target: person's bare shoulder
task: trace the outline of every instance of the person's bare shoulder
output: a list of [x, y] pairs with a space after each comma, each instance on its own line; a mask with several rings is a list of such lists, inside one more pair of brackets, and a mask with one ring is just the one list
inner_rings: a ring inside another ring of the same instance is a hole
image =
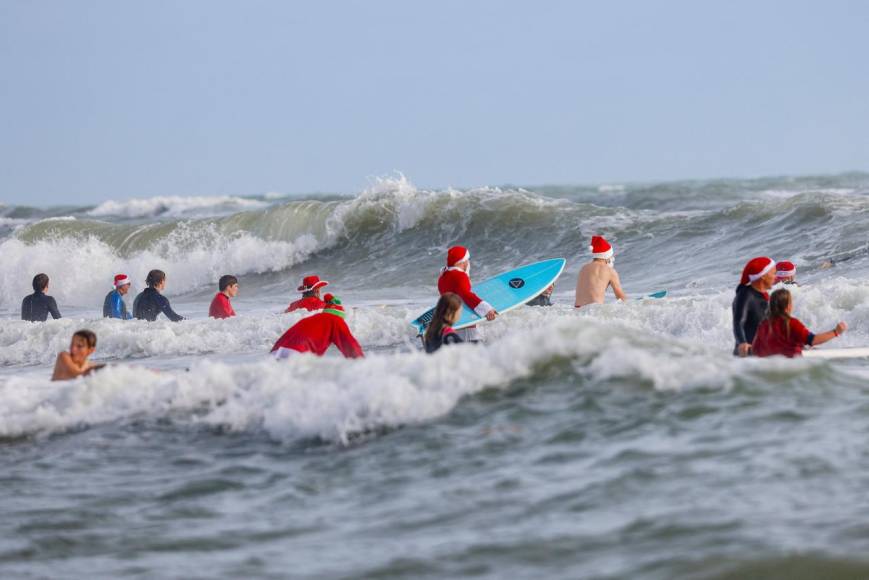
[[63, 380], [69, 377], [69, 369], [71, 365], [71, 358], [68, 352], [64, 351], [59, 353], [58, 353], [54, 369], [52, 376], [52, 380]]

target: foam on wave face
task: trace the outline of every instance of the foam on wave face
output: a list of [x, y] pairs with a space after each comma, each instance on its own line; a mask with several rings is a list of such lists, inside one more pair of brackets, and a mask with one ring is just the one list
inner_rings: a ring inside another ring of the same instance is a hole
[[[162, 318], [156, 322], [124, 321], [109, 319], [79, 320], [65, 318], [41, 323], [9, 321], [0, 327], [0, 366], [48, 364], [54, 361], [57, 353], [67, 349], [73, 332], [83, 327], [93, 330], [98, 336], [98, 345], [94, 360], [104, 360], [155, 357], [171, 357], [212, 354], [267, 353], [276, 340], [291, 326], [306, 315], [294, 312], [289, 314], [258, 316], [239, 316], [225, 320], [201, 319], [173, 323]], [[349, 307], [347, 321], [355, 335], [366, 348], [408, 345], [414, 334], [406, 321], [409, 317], [403, 310], [388, 312], [381, 309], [358, 309]]]
[[[170, 356], [216, 353], [263, 352], [263, 361], [233, 365], [201, 359], [190, 373], [168, 372], [157, 374], [121, 363], [85, 379], [61, 385], [47, 385], [45, 376], [19, 376], [0, 381], [0, 436], [11, 437], [43, 432], [53, 432], [141, 415], [214, 425], [241, 431], [264, 431], [278, 441], [315, 436], [340, 442], [361, 431], [432, 420], [449, 413], [462, 398], [488, 388], [501, 388], [545, 370], [552, 362], [570, 360], [573, 371], [589, 382], [623, 381], [660, 390], [728, 387], [751, 376], [797, 376], [819, 361], [741, 360], [732, 358], [729, 310], [732, 290], [711, 295], [602, 305], [575, 310], [566, 304], [547, 308], [520, 308], [484, 328], [487, 345], [444, 348], [432, 357], [410, 349], [409, 312], [403, 309], [360, 308], [351, 310], [348, 323], [369, 353], [366, 359], [352, 362], [332, 355], [321, 359], [304, 354], [279, 364], [267, 359], [265, 352], [285, 329], [301, 317], [297, 314], [216, 320], [146, 323], [99, 320], [90, 325], [99, 333], [99, 357]], [[835, 346], [866, 343], [869, 320], [869, 284], [832, 278], [796, 290], [795, 315], [819, 331], [844, 318], [856, 329], [836, 341]], [[63, 320], [46, 324], [10, 323], [0, 331], [0, 349], [6, 364], [47, 363], [68, 344], [70, 334], [81, 322]], [[389, 352], [377, 352], [376, 346], [391, 347]]]
[[231, 273], [238, 275], [284, 270], [305, 259], [320, 247], [312, 236], [301, 236], [292, 242], [266, 241], [249, 234], [225, 235], [213, 230], [179, 228], [149, 248], [124, 257], [108, 244], [95, 237], [52, 237], [33, 243], [26, 243], [15, 237], [0, 242], [0, 306], [14, 309], [28, 293], [32, 293], [31, 278], [39, 272], [47, 273], [51, 279], [49, 293], [57, 299], [62, 313], [64, 305], [101, 307], [103, 297], [111, 288], [111, 281], [116, 273], [126, 273], [133, 280], [134, 288], [142, 289], [148, 271], [157, 267], [167, 272], [167, 295], [175, 295], [213, 284], [222, 274]]
[[218, 214], [259, 209], [268, 206], [266, 202], [238, 197], [228, 196], [158, 196], [149, 198], [138, 198], [122, 201], [109, 200], [102, 203], [87, 212], [88, 215], [96, 217], [115, 216], [127, 218], [138, 218], [164, 216], [172, 217], [194, 213], [199, 214]]
[[[296, 200], [258, 212], [241, 213], [217, 219], [138, 225], [83, 221], [35, 223], [15, 230], [14, 238], [0, 243], [0, 307], [14, 308], [29, 291], [29, 279], [41, 270], [53, 277], [53, 292], [67, 305], [99, 304], [114, 273], [126, 272], [138, 283], [150, 268], [162, 268], [170, 277], [168, 294], [184, 293], [212, 285], [227, 271], [239, 275], [283, 271], [325, 250], [340, 249], [329, 256], [330, 264], [352, 284], [376, 275], [386, 285], [421, 283], [436, 275], [447, 246], [459, 242], [472, 248], [478, 273], [489, 275], [520, 263], [559, 255], [586, 259], [588, 235], [603, 232], [614, 245], [627, 282], [632, 274], [656, 285], [693, 284], [698, 277], [719, 288], [739, 273], [744, 255], [759, 251], [814, 267], [830, 257], [861, 266], [867, 251], [854, 233], [865, 229], [867, 197], [805, 194], [782, 201], [741, 202], [725, 209], [667, 212], [607, 207], [539, 196], [526, 191], [491, 188], [431, 191], [418, 189], [403, 175], [378, 181], [354, 199], [336, 201]], [[699, 252], [722, 268], [696, 276]], [[651, 255], [667, 262], [655, 268]], [[797, 234], [803, 242], [793, 243]]]
[[[188, 372], [156, 373], [125, 365], [109, 368], [86, 378], [63, 384], [50, 384], [34, 377], [13, 377], [0, 386], [0, 437], [60, 432], [81, 426], [143, 416], [219, 426], [238, 431], [262, 431], [280, 441], [314, 437], [343, 442], [356, 432], [433, 420], [450, 412], [462, 398], [488, 388], [504, 388], [556, 360], [573, 360], [579, 371], [595, 381], [628, 372], [658, 388], [689, 388], [695, 385], [727, 387], [741, 364], [680, 343], [659, 347], [657, 360], [644, 361], [638, 357], [645, 347], [634, 340], [631, 331], [573, 318], [527, 335], [514, 335], [488, 345], [446, 348], [432, 356], [414, 351], [372, 356], [359, 360], [301, 355], [282, 362], [269, 360], [232, 366], [219, 362], [201, 361]], [[678, 362], [662, 366], [660, 358], [678, 356]], [[632, 358], [635, 366], [627, 371], [621, 362]], [[619, 351], [618, 361], [602, 353]], [[694, 370], [690, 373], [683, 372], [687, 364]]]

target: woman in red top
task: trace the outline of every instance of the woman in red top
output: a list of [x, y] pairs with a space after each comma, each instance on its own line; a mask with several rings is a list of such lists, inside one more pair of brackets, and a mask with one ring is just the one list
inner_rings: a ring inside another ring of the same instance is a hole
[[818, 334], [814, 334], [808, 330], [802, 322], [791, 316], [792, 308], [792, 295], [787, 289], [779, 289], [772, 293], [769, 302], [769, 315], [759, 324], [752, 346], [752, 353], [760, 357], [781, 355], [791, 358], [802, 355], [803, 346], [817, 346], [837, 337], [847, 329], [847, 324], [840, 321], [833, 330]]

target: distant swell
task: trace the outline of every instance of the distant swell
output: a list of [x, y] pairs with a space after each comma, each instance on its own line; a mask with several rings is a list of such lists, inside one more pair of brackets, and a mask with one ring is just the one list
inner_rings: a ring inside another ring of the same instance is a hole
[[[858, 189], [827, 182], [826, 188], [806, 191], [785, 189], [781, 183], [763, 181], [752, 185], [754, 192], [721, 194], [726, 203], [715, 201], [708, 192], [724, 186], [714, 183], [703, 185], [701, 198], [687, 198], [696, 208], [676, 211], [644, 209], [637, 188], [626, 186], [581, 190], [568, 195], [560, 190], [550, 191], [552, 197], [516, 188], [424, 190], [400, 176], [381, 180], [355, 198], [293, 200], [218, 217], [133, 223], [123, 219], [94, 220], [116, 212], [130, 216], [179, 211], [225, 203], [247, 205], [269, 203], [237, 198], [160, 198], [105, 204], [67, 218], [5, 223], [12, 230], [0, 244], [0, 307], [11, 308], [28, 292], [30, 277], [39, 270], [59, 278], [52, 291], [67, 304], [82, 305], [95, 302], [114, 273], [123, 270], [139, 282], [150, 268], [164, 268], [172, 278], [169, 293], [187, 293], [211, 286], [221, 274], [254, 275], [286, 271], [316, 258], [312, 267], [357, 285], [376, 275], [379, 286], [428, 285], [442, 265], [444, 249], [456, 243], [471, 247], [477, 275], [489, 275], [520, 263], [552, 257], [567, 257], [572, 264], [585, 259], [590, 235], [605, 234], [616, 247], [616, 260], [628, 281], [641, 280], [645, 286], [677, 287], [698, 284], [711, 287], [731, 286], [745, 259], [758, 253], [795, 261], [805, 276], [817, 272], [831, 259], [852, 271], [865, 268], [869, 254], [869, 198]], [[647, 196], [667, 207], [683, 185], [646, 187]]]

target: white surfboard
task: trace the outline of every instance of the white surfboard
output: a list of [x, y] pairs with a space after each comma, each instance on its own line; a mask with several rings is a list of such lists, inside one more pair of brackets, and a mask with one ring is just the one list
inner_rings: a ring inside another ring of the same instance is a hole
[[869, 347], [851, 347], [847, 348], [822, 348], [803, 350], [803, 356], [808, 358], [831, 359], [869, 358]]

